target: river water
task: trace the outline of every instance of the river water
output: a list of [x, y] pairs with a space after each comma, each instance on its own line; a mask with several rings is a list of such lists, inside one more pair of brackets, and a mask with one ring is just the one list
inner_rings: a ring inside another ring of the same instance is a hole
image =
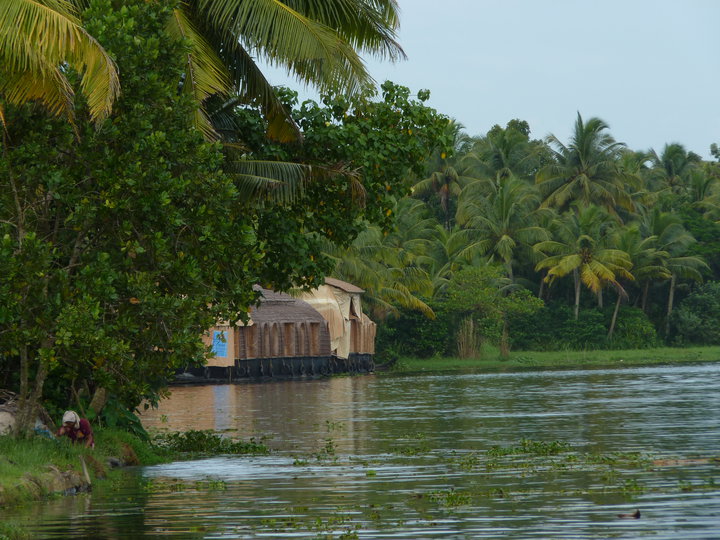
[[[273, 451], [266, 456], [227, 456], [129, 469], [111, 490], [33, 505], [30, 529], [37, 538], [138, 538], [162, 536], [184, 538], [414, 538], [720, 539], [720, 363], [597, 370], [537, 371], [491, 374], [377, 375], [304, 381], [175, 388], [172, 396], [142, 418], [149, 430], [213, 429], [234, 437], [262, 439]], [[617, 516], [640, 511], [638, 519]], [[13, 518], [23, 519], [22, 509]]]

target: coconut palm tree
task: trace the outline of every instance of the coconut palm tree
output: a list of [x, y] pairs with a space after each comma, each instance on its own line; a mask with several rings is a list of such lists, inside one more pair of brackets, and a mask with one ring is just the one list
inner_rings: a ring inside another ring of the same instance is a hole
[[657, 240], [657, 248], [669, 254], [661, 261], [670, 274], [670, 284], [668, 296], [665, 327], [665, 334], [669, 332], [669, 321], [673, 310], [674, 300], [678, 279], [683, 278], [702, 282], [702, 271], [710, 269], [707, 264], [701, 257], [687, 255], [688, 248], [697, 240], [685, 229], [679, 216], [656, 209], [642, 215], [639, 223], [641, 232], [647, 236], [655, 236]]
[[412, 187], [413, 196], [427, 200], [432, 197], [436, 197], [439, 204], [444, 226], [448, 231], [452, 229], [455, 202], [463, 187], [476, 179], [468, 175], [467, 168], [463, 166], [463, 157], [473, 140], [462, 131], [463, 126], [455, 122], [449, 122], [447, 129], [447, 135], [451, 138], [453, 152], [449, 155], [440, 150], [436, 150], [427, 162], [427, 176]]
[[[116, 67], [112, 59], [96, 40], [81, 27], [76, 6], [69, 0], [5, 0], [0, 11], [0, 98], [8, 103], [20, 104], [35, 100], [41, 103], [53, 114], [66, 115], [72, 122], [73, 116], [74, 88], [66, 76], [69, 68], [82, 74], [79, 86], [80, 91], [87, 100], [91, 119], [97, 123], [109, 115], [120, 88]], [[0, 122], [5, 125], [5, 116], [0, 102]]]
[[[304, 84], [313, 86], [322, 91], [337, 91], [352, 95], [370, 87], [373, 82], [360, 56], [364, 53], [395, 60], [405, 56], [395, 38], [399, 20], [396, 0], [188, 0], [178, 5], [167, 24], [171, 36], [186, 39], [191, 45], [183, 88], [202, 105], [213, 95], [236, 95], [245, 103], [258, 105], [268, 117], [271, 135], [281, 140], [297, 139], [297, 129], [258, 64], [258, 60], [283, 69]], [[197, 125], [209, 136], [215, 136], [207, 113], [201, 106], [196, 117]]]
[[488, 264], [487, 258], [483, 256], [478, 245], [475, 231], [468, 230], [455, 227], [449, 231], [438, 223], [435, 228], [435, 234], [430, 246], [429, 254], [430, 260], [429, 271], [433, 284], [433, 296], [439, 296], [444, 292], [456, 273], [468, 266], [482, 266]]
[[[645, 308], [648, 290], [650, 283], [660, 280], [669, 279], [672, 275], [664, 263], [670, 255], [665, 251], [657, 249], [657, 236], [642, 237], [639, 224], [635, 223], [628, 226], [619, 228], [612, 236], [612, 244], [618, 249], [627, 253], [632, 264], [632, 273], [635, 282], [641, 289], [641, 304], [644, 312]], [[607, 338], [612, 338], [621, 300], [626, 296], [618, 292], [616, 303]]]
[[[216, 137], [204, 105], [212, 95], [238, 95], [243, 102], [260, 106], [270, 120], [270, 132], [281, 141], [298, 137], [297, 129], [256, 62], [260, 60], [284, 69], [299, 81], [325, 91], [333, 90], [354, 93], [369, 87], [372, 81], [359, 55], [365, 53], [395, 60], [405, 56], [397, 41], [398, 13], [396, 0], [187, 0], [172, 11], [167, 27], [170, 37], [184, 39], [190, 46], [182, 88], [194, 96], [199, 106], [195, 118], [196, 125], [210, 138]], [[59, 66], [63, 61], [85, 75], [80, 88], [88, 97], [92, 118], [99, 119], [109, 114], [112, 102], [118, 91], [117, 74], [111, 60], [93, 38], [81, 28], [77, 14], [90, 0], [6, 0], [0, 13], [0, 94], [11, 103], [39, 99], [54, 112], [71, 112], [72, 89]]]
[[650, 157], [653, 165], [650, 177], [654, 191], [667, 192], [676, 195], [684, 194], [688, 186], [688, 176], [702, 161], [701, 156], [686, 150], [684, 146], [678, 143], [665, 144], [660, 156], [655, 150], [650, 150]]
[[396, 209], [397, 223], [394, 231], [384, 235], [379, 227], [371, 226], [361, 233], [346, 251], [328, 242], [326, 252], [337, 261], [332, 275], [355, 284], [366, 290], [366, 303], [375, 320], [384, 319], [389, 313], [397, 313], [400, 307], [417, 310], [431, 317], [435, 316], [432, 310], [420, 297], [429, 298], [432, 294], [432, 281], [426, 269], [429, 260], [427, 255], [434, 226], [437, 222], [427, 216], [427, 210], [422, 202], [409, 198], [399, 201]]
[[491, 178], [504, 177], [512, 175], [518, 178], [527, 179], [532, 178], [545, 160], [550, 158], [550, 153], [548, 147], [539, 141], [531, 141], [529, 137], [530, 129], [526, 121], [511, 120], [504, 129], [497, 125], [488, 131], [486, 135], [475, 142], [465, 156], [463, 160], [476, 177]]
[[720, 209], [720, 179], [717, 175], [717, 172], [710, 168], [701, 168], [697, 167], [689, 172], [687, 180], [687, 199], [689, 203], [700, 211], [707, 214], [711, 218], [718, 216]]
[[561, 211], [567, 209], [574, 202], [578, 203], [577, 210], [597, 203], [613, 214], [617, 206], [632, 209], [632, 201], [623, 187], [623, 178], [618, 168], [618, 161], [625, 144], [616, 141], [607, 131], [608, 125], [599, 118], [592, 118], [585, 123], [579, 112], [569, 145], [565, 145], [554, 135], [549, 136], [547, 140], [554, 149], [555, 163], [543, 167], [536, 176], [536, 182], [540, 189], [544, 205], [556, 208]]
[[618, 280], [622, 278], [633, 280], [630, 270], [632, 265], [628, 254], [620, 250], [605, 247], [603, 240], [607, 233], [608, 215], [601, 207], [590, 206], [575, 212], [566, 212], [556, 223], [554, 229], [554, 239], [535, 244], [534, 249], [543, 254], [544, 258], [536, 265], [536, 270], [547, 269], [546, 281], [551, 284], [557, 279], [572, 274], [574, 281], [575, 300], [574, 315], [578, 320], [581, 288], [582, 283], [601, 299], [600, 294], [604, 286], [611, 285], [617, 289], [622, 288]]
[[477, 247], [481, 253], [489, 255], [491, 261], [495, 260], [503, 264], [509, 279], [513, 281], [513, 263], [518, 252], [524, 248], [528, 253], [534, 244], [549, 239], [548, 231], [537, 224], [536, 214], [543, 211], [538, 207], [540, 203], [536, 188], [513, 176], [502, 177], [499, 173], [495, 182], [479, 180], [465, 187], [460, 196], [456, 218], [459, 226], [466, 229], [474, 230], [477, 234]]

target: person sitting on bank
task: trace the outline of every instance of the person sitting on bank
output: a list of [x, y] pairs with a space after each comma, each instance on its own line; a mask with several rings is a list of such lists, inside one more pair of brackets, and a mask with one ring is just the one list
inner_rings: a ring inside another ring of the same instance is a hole
[[94, 438], [92, 429], [88, 420], [80, 417], [75, 411], [66, 411], [63, 416], [63, 423], [57, 433], [57, 437], [68, 436], [73, 443], [82, 442], [87, 448], [94, 448]]

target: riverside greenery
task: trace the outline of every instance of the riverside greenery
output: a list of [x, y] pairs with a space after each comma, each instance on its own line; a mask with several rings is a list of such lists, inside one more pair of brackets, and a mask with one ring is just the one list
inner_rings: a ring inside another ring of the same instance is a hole
[[[528, 123], [512, 119], [506, 127], [494, 126], [484, 136], [469, 137], [456, 125], [448, 126], [454, 141], [452, 154], [436, 151], [426, 165], [425, 178], [417, 182], [412, 196], [398, 203], [397, 229], [387, 236], [366, 234], [358, 238], [338, 268], [340, 277], [363, 287], [374, 318], [383, 322], [378, 329], [378, 349], [380, 356], [452, 356], [458, 354], [459, 341], [469, 326], [463, 323], [469, 313], [452, 298], [452, 289], [462, 282], [467, 268], [499, 271], [516, 289], [524, 289], [543, 302], [539, 307], [527, 302], [525, 313], [506, 313], [507, 337], [481, 307], [487, 298], [482, 288], [463, 288], [466, 304], [478, 306], [473, 312], [477, 342], [505, 343], [515, 350], [621, 349], [676, 345], [720, 344], [716, 332], [711, 331], [714, 309], [713, 289], [720, 280], [716, 254], [720, 235], [720, 166], [677, 144], [669, 144], [661, 151], [636, 151], [615, 140], [603, 120], [578, 116], [569, 141], [531, 139]], [[433, 320], [423, 319], [417, 307], [397, 302], [396, 290], [410, 290], [421, 300]], [[486, 288], [495, 287], [503, 299], [508, 292], [506, 281], [487, 279]]]

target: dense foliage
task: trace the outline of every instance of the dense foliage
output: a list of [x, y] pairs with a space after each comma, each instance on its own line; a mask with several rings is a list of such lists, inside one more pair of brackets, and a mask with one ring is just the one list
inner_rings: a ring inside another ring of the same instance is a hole
[[677, 310], [673, 313], [671, 323], [672, 338], [678, 343], [685, 344], [711, 345], [720, 344], [720, 282], [713, 282], [705, 284], [687, 296], [680, 304]]
[[[205, 351], [198, 336], [219, 318], [238, 320], [255, 297], [252, 290], [262, 258], [252, 222], [231, 179], [221, 172], [222, 155], [217, 147], [207, 144], [189, 124], [193, 102], [176, 90], [182, 71], [183, 43], [162, 38], [170, 7], [163, 3], [130, 2], [115, 11], [107, 1], [98, 0], [87, 14], [87, 28], [114, 55], [123, 73], [123, 91], [111, 119], [97, 129], [78, 113], [75, 129], [60, 119], [49, 119], [42, 110], [31, 106], [6, 108], [8, 123], [0, 169], [3, 189], [0, 195], [1, 235], [0, 318], [3, 359], [26, 398], [31, 380], [38, 398], [45, 380], [63, 388], [68, 401], [77, 391], [105, 388], [131, 406], [145, 398], [154, 399], [173, 369], [186, 363], [203, 361]], [[246, 256], [231, 264], [238, 250]]]

